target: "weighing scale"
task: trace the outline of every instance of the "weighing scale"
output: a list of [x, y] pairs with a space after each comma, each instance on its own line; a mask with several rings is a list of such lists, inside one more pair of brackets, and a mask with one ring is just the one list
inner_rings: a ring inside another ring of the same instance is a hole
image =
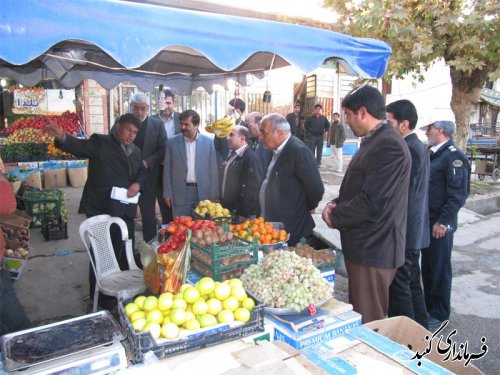
[[125, 368], [127, 364], [125, 349], [121, 343], [126, 337], [121, 328], [108, 311], [102, 311], [95, 313], [2, 336], [2, 350], [4, 357], [4, 370], [7, 374], [28, 375], [56, 374], [61, 375], [107, 374]]

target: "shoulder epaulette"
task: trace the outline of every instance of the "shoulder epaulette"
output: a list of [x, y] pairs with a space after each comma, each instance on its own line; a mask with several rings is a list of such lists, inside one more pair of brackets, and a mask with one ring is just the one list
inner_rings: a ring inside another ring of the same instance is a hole
[[453, 145], [450, 145], [449, 147], [448, 145], [448, 149], [452, 152], [454, 152], [458, 149]]

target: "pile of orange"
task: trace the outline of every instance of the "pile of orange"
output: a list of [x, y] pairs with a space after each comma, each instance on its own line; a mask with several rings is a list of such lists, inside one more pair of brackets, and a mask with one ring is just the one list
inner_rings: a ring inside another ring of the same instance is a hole
[[287, 241], [288, 237], [288, 233], [286, 231], [275, 228], [273, 224], [265, 221], [263, 217], [259, 217], [252, 220], [246, 220], [245, 222], [238, 224], [229, 226], [229, 230], [239, 237], [251, 242], [253, 242], [255, 238], [258, 239], [258, 245], [268, 245]]

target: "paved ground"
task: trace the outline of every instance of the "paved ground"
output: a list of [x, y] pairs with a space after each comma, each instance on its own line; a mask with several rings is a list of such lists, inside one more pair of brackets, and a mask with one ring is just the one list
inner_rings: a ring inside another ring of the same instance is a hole
[[[500, 366], [500, 321], [498, 314], [500, 303], [498, 284], [500, 269], [500, 214], [493, 214], [484, 217], [473, 212], [463, 209], [460, 214], [460, 227], [455, 236], [455, 245], [453, 255], [454, 274], [452, 300], [452, 315], [445, 334], [456, 328], [457, 334], [453, 337], [458, 344], [468, 342], [469, 352], [478, 352], [481, 345], [481, 337], [485, 337], [490, 352], [474, 363], [487, 374], [497, 374]], [[86, 218], [76, 213], [82, 189], [65, 188], [69, 219], [68, 227], [69, 239], [46, 242], [38, 229], [32, 229], [30, 243], [33, 250], [25, 270], [15, 287], [22, 302], [35, 325], [40, 325], [89, 313], [88, 286], [88, 257], [78, 235], [78, 226]], [[326, 157], [320, 170], [326, 189], [325, 195], [315, 215], [317, 235], [340, 248], [338, 231], [326, 228], [320, 217], [321, 211], [327, 202], [337, 195], [342, 176], [334, 175], [330, 170], [331, 158]], [[336, 286], [336, 296], [339, 300], [347, 301], [345, 272], [339, 268]], [[493, 185], [493, 196], [500, 186]], [[139, 231], [136, 238], [143, 237]], [[345, 162], [349, 162], [349, 157], [345, 157]]]

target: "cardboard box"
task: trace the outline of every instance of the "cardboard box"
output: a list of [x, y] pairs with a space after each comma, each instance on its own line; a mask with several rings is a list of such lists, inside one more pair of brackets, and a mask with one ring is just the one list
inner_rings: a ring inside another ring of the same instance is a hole
[[75, 188], [82, 187], [85, 185], [87, 179], [88, 173], [88, 168], [86, 167], [82, 167], [78, 168], [68, 168], [67, 171], [69, 181], [71, 186]]
[[66, 187], [67, 185], [67, 181], [66, 170], [64, 167], [59, 169], [44, 169], [44, 186], [47, 190], [49, 188]]
[[420, 374], [449, 375], [453, 373], [425, 358], [418, 360], [412, 359], [414, 352], [403, 346], [373, 331], [364, 325], [350, 330], [334, 338], [306, 348], [301, 351], [309, 360], [330, 374]]
[[[454, 373], [461, 375], [477, 375], [484, 374], [477, 367], [470, 363], [464, 367], [464, 361], [459, 361], [443, 360], [449, 353], [439, 354], [437, 350], [439, 339], [442, 334], [437, 335], [437, 337], [432, 338], [430, 347], [428, 342], [425, 337], [432, 337], [432, 333], [414, 321], [406, 317], [401, 316], [392, 318], [375, 321], [366, 324], [365, 326], [398, 343], [417, 352], [422, 353], [428, 348], [430, 348], [429, 353], [425, 355], [425, 358], [434, 362]], [[446, 336], [442, 340], [446, 342]]]
[[332, 290], [334, 290], [335, 283], [336, 277], [335, 269], [330, 269], [332, 270], [322, 270], [321, 273], [322, 277], [328, 281], [332, 286]]
[[321, 326], [321, 328], [315, 329], [309, 331], [295, 332], [288, 324], [284, 323], [270, 315], [267, 315], [265, 322], [272, 325], [274, 329], [274, 340], [279, 340], [284, 342], [297, 349], [302, 349], [320, 342], [331, 339], [341, 334], [347, 330], [356, 327], [361, 326], [361, 315], [353, 310], [351, 306], [351, 311], [344, 312], [340, 314], [332, 314], [328, 322]]
[[24, 181], [25, 185], [32, 187], [36, 189], [42, 189], [42, 180], [40, 171], [36, 171], [27, 176]]

